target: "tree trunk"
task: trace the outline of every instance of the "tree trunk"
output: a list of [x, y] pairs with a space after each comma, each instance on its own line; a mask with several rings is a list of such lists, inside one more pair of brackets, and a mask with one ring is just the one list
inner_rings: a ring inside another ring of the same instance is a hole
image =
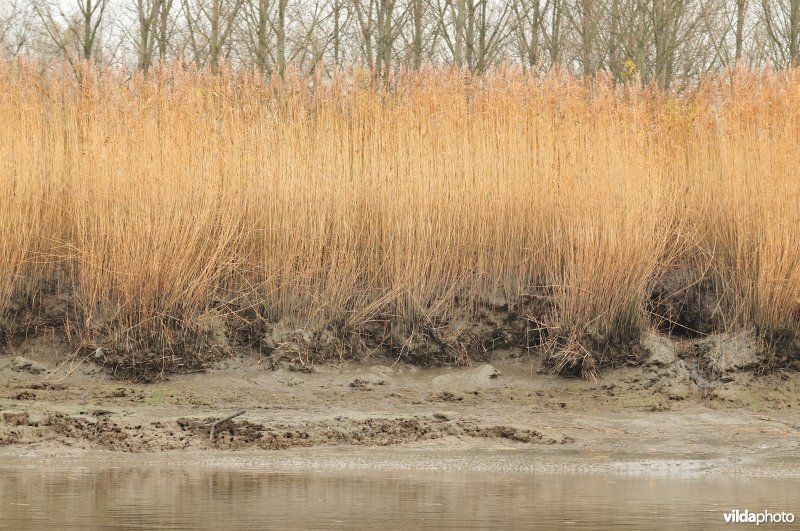
[[277, 64], [280, 77], [284, 77], [286, 66], [286, 33], [285, 33], [287, 0], [278, 0], [278, 9], [276, 29], [276, 46]]
[[83, 13], [84, 19], [84, 28], [83, 49], [82, 51], [83, 59], [87, 61], [91, 59], [93, 45], [92, 22], [93, 9], [92, 0], [85, 0], [85, 9]]
[[422, 48], [423, 20], [423, 5], [422, 0], [413, 0], [412, 8], [413, 26], [412, 53], [413, 69], [420, 69], [422, 65]]
[[744, 27], [746, 11], [746, 6], [747, 0], [736, 0], [736, 19], [735, 42], [735, 62], [738, 63], [742, 57], [744, 36]]
[[456, 5], [457, 6], [454, 19], [455, 27], [454, 63], [460, 68], [464, 65], [464, 42], [466, 15], [466, 9], [465, 0], [457, 0]]
[[209, 61], [212, 71], [216, 72], [218, 70], [220, 55], [220, 28], [221, 8], [220, 4], [221, 0], [212, 0], [212, 6], [210, 23], [209, 54]]
[[790, 0], [789, 27], [789, 54], [790, 66], [797, 66], [800, 62], [800, 0]]

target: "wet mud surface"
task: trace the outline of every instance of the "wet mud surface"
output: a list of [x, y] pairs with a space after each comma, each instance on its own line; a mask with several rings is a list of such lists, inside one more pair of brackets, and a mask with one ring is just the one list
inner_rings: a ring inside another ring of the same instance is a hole
[[[86, 359], [63, 364], [64, 354], [36, 346], [0, 354], [0, 455], [60, 456], [99, 451], [138, 453], [169, 451], [182, 453], [261, 450], [308, 451], [349, 447], [388, 447], [403, 451], [531, 450], [541, 457], [537, 466], [560, 463], [572, 470], [628, 460], [672, 463], [698, 470], [760, 470], [779, 475], [800, 475], [800, 436], [800, 378], [797, 372], [776, 371], [766, 374], [744, 370], [713, 378], [691, 359], [656, 355], [644, 364], [601, 373], [596, 383], [540, 374], [537, 359], [514, 353], [468, 367], [423, 368], [386, 359], [372, 359], [359, 363], [308, 365], [285, 363], [274, 368], [255, 357], [227, 359], [203, 374], [175, 375], [155, 384], [132, 384], [113, 379]], [[243, 415], [215, 425], [217, 421], [243, 409]]]

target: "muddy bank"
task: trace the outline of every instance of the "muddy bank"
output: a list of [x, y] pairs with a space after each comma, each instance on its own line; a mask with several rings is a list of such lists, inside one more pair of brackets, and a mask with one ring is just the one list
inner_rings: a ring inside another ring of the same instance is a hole
[[[99, 450], [119, 452], [280, 450], [348, 446], [429, 450], [530, 449], [548, 458], [570, 456], [583, 461], [635, 454], [671, 460], [709, 460], [730, 466], [743, 459], [795, 459], [800, 456], [800, 373], [787, 371], [759, 372], [757, 365], [749, 365], [736, 338], [715, 338], [736, 347], [731, 353], [701, 342], [679, 344], [654, 335], [646, 339], [647, 357], [642, 364], [601, 372], [597, 383], [542, 374], [538, 359], [521, 351], [501, 351], [491, 362], [462, 367], [422, 367], [378, 356], [359, 362], [305, 364], [290, 359], [274, 364], [256, 356], [224, 359], [203, 373], [175, 375], [153, 385], [117, 381], [90, 358], [70, 358], [62, 343], [39, 337], [9, 348], [0, 357], [0, 452], [7, 455], [58, 455]], [[212, 438], [212, 423], [243, 409], [245, 413], [216, 427]]]
[[[152, 383], [174, 374], [202, 372], [232, 358], [256, 358], [273, 369], [292, 364], [302, 371], [309, 365], [381, 358], [423, 366], [467, 366], [506, 358], [537, 359], [548, 372], [594, 380], [599, 373], [622, 366], [643, 364], [657, 352], [670, 351], [667, 357], [689, 360], [716, 378], [737, 370], [800, 370], [800, 337], [787, 329], [782, 332], [726, 319], [730, 305], [710, 280], [686, 267], [668, 271], [653, 282], [647, 304], [647, 320], [631, 317], [612, 326], [595, 319], [583, 324], [559, 322], [553, 291], [543, 288], [535, 293], [511, 299], [501, 296], [476, 301], [456, 300], [457, 308], [443, 317], [426, 316], [410, 322], [379, 314], [358, 324], [289, 315], [274, 320], [256, 306], [243, 308], [220, 302], [182, 317], [159, 317], [132, 324], [111, 319], [81, 318], [74, 294], [46, 291], [33, 301], [17, 300], [9, 311], [0, 311], [0, 341], [8, 352], [34, 352], [57, 350], [71, 363], [79, 361], [100, 367], [119, 380]], [[99, 313], [115, 314], [109, 307]]]

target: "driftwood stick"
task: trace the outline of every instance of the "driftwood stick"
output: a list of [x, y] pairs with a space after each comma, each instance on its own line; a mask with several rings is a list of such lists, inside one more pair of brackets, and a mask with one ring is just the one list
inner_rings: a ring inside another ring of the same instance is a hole
[[216, 421], [211, 424], [210, 441], [214, 439], [216, 427], [221, 424], [241, 415], [245, 413], [245, 410], [242, 410]]

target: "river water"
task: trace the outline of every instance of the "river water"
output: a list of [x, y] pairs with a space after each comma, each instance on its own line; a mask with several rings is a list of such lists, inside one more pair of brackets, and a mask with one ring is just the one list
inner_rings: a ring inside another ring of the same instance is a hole
[[[0, 528], [17, 530], [66, 529], [329, 529], [691, 529], [741, 528], [747, 526], [725, 524], [723, 513], [736, 509], [754, 511], [792, 511], [800, 517], [800, 477], [706, 473], [678, 462], [639, 463], [620, 472], [620, 468], [572, 469], [566, 464], [560, 470], [531, 466], [538, 458], [535, 454], [490, 452], [466, 454], [454, 452], [397, 453], [386, 450], [335, 450], [326, 452], [273, 452], [215, 456], [177, 454], [152, 456], [82, 455], [59, 459], [36, 456], [0, 457]], [[786, 524], [758, 529], [794, 527]]]

